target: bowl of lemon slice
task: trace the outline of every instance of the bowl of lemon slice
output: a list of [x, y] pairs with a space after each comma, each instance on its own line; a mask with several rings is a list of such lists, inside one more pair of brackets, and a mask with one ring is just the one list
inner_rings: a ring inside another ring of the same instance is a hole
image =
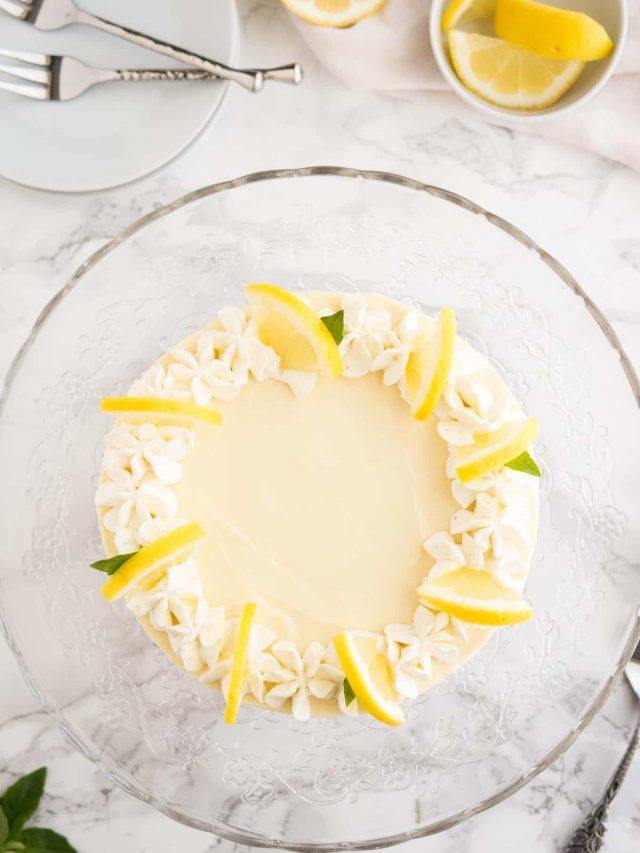
[[466, 101], [487, 114], [526, 121], [556, 117], [583, 104], [601, 90], [615, 69], [623, 48], [627, 29], [627, 9], [625, 0], [499, 0], [433, 0], [430, 21], [430, 35], [433, 51], [440, 70], [456, 92]]

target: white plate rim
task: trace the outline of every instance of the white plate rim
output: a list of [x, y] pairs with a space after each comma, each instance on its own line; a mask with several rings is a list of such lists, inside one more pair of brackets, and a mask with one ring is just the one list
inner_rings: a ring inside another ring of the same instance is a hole
[[[131, 185], [143, 179], [154, 175], [177, 160], [180, 156], [188, 151], [202, 135], [220, 111], [227, 98], [230, 82], [225, 82], [220, 85], [222, 90], [219, 98], [212, 106], [199, 127], [188, 140], [178, 146], [174, 152], [162, 162], [149, 169], [115, 183], [109, 181], [93, 186], [70, 186], [63, 189], [56, 186], [48, 186], [41, 182], [33, 183], [13, 177], [4, 173], [0, 165], [0, 179], [18, 187], [23, 187], [41, 192], [52, 193], [62, 196], [69, 195], [87, 195]], [[237, 61], [239, 52], [239, 16], [236, 2], [230, 1], [231, 16], [230, 43], [230, 65], [235, 65]]]

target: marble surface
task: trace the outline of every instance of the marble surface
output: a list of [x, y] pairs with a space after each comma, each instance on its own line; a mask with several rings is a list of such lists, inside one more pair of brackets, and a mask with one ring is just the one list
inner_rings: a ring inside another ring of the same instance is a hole
[[[201, 185], [260, 169], [325, 164], [392, 170], [460, 192], [518, 224], [561, 260], [575, 275], [612, 322], [636, 367], [640, 370], [640, 175], [592, 154], [445, 112], [440, 105], [412, 103], [344, 89], [310, 57], [277, 0], [240, 0], [243, 28], [242, 60], [246, 63], [273, 63], [294, 58], [304, 62], [308, 79], [298, 90], [272, 85], [257, 98], [239, 90], [230, 92], [217, 119], [182, 157], [157, 173], [133, 185], [104, 193], [70, 196], [41, 193], [0, 180], [0, 375], [4, 373], [43, 304], [89, 254], [138, 216]], [[9, 651], [0, 642], [0, 787], [43, 763], [50, 768], [49, 786], [38, 820], [67, 834], [81, 853], [139, 853], [181, 850], [198, 853], [220, 849], [228, 853], [236, 846], [177, 824], [119, 790], [74, 750], [34, 701]], [[568, 752], [511, 799], [445, 834], [405, 845], [406, 850], [449, 853], [453, 851], [551, 853], [562, 850], [577, 824], [597, 799], [624, 750], [638, 710], [628, 686], [620, 682], [603, 710]], [[629, 853], [636, 848], [640, 824], [640, 757], [636, 760], [612, 811], [604, 853]]]

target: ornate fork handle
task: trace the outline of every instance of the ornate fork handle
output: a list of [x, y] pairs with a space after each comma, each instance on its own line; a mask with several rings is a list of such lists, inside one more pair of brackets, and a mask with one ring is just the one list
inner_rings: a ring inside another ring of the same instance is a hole
[[[158, 69], [142, 70], [134, 69], [119, 69], [112, 72], [105, 72], [105, 78], [111, 80], [134, 81], [193, 81], [219, 79], [217, 75], [200, 69]], [[278, 74], [282, 69], [274, 68], [262, 72], [266, 79], [280, 79]]]
[[566, 849], [566, 853], [597, 853], [602, 847], [609, 807], [616, 796], [629, 768], [640, 739], [640, 720], [638, 720], [630, 743], [616, 771], [602, 797], [585, 819], [583, 823], [576, 832]]
[[78, 9], [75, 15], [75, 22], [89, 25], [111, 34], [125, 39], [133, 43], [200, 69], [216, 77], [233, 81], [254, 92], [260, 91], [266, 78], [297, 84], [302, 80], [301, 68], [297, 63], [272, 69], [261, 70], [255, 69], [244, 70], [231, 68], [221, 63], [210, 60], [198, 54], [191, 53], [177, 46], [164, 42]]
[[206, 71], [198, 69], [160, 69], [154, 70], [120, 69], [109, 73], [109, 79], [125, 81], [191, 81], [211, 79], [218, 79], [216, 76]]

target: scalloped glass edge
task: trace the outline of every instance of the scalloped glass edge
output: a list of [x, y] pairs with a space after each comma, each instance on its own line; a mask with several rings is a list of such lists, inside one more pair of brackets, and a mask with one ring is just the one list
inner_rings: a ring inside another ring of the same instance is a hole
[[[618, 337], [607, 319], [569, 271], [518, 227], [463, 196], [448, 190], [389, 172], [326, 166], [315, 166], [292, 169], [267, 170], [206, 186], [191, 192], [141, 217], [89, 257], [76, 271], [66, 284], [52, 297], [39, 314], [28, 336], [12, 360], [0, 393], [0, 417], [22, 361], [42, 327], [59, 303], [101, 259], [152, 222], [200, 199], [250, 184], [265, 181], [316, 176], [328, 176], [381, 182], [424, 193], [463, 208], [468, 212], [481, 217], [536, 254], [582, 302], [617, 355], [637, 405], [640, 409], [640, 380]], [[445, 831], [510, 797], [561, 756], [602, 708], [640, 641], [640, 603], [620, 657], [589, 707], [584, 710], [573, 729], [541, 760], [520, 777], [480, 802], [443, 820], [408, 832], [357, 842], [339, 842], [341, 850], [370, 850], [391, 846]], [[128, 793], [182, 824], [213, 834], [235, 843], [261, 848], [291, 849], [281, 840], [255, 837], [192, 818], [178, 812], [167, 802], [147, 790], [140, 790], [131, 785], [111, 762], [105, 762], [80, 731], [65, 719], [64, 711], [55, 707], [36, 683], [10, 631], [0, 599], [0, 631], [16, 659], [22, 675], [36, 699], [53, 718], [60, 730], [83, 756], [91, 761], [113, 782]], [[336, 844], [297, 844], [295, 850], [311, 853], [336, 851]]]

